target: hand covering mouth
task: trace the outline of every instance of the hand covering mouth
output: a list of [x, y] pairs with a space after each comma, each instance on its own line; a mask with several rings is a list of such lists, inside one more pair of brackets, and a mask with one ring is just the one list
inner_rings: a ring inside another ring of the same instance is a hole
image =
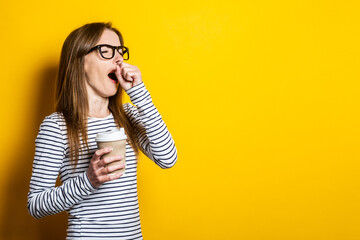
[[108, 77], [113, 80], [116, 81], [118, 81], [118, 78], [116, 77], [115, 70], [114, 70], [108, 74]]

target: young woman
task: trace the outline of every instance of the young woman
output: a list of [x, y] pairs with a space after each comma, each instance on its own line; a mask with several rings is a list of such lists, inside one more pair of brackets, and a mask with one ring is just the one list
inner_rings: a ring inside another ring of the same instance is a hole
[[[46, 117], [41, 124], [36, 141], [35, 154], [28, 198], [28, 210], [33, 217], [39, 218], [65, 211], [69, 212], [68, 221], [67, 239], [142, 239], [137, 192], [137, 154], [141, 151], [163, 169], [173, 167], [177, 159], [177, 152], [173, 140], [142, 81], [141, 72], [137, 67], [124, 62], [129, 58], [129, 49], [125, 47], [122, 36], [118, 30], [112, 27], [110, 23], [91, 23], [74, 30], [66, 39], [62, 49], [57, 79], [56, 94], [57, 99], [56, 112]], [[125, 174], [110, 174], [125, 166], [107, 167], [108, 163], [120, 160], [125, 156], [101, 157], [113, 150], [109, 148], [97, 149], [95, 138], [97, 133], [110, 131], [117, 127], [123, 127], [128, 137], [126, 149], [126, 165]], [[125, 90], [134, 106], [128, 103], [123, 105], [121, 95]], [[62, 185], [54, 187], [59, 174]]]

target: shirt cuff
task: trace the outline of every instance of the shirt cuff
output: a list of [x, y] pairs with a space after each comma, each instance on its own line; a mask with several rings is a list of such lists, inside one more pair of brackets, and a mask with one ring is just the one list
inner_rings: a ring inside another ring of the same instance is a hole
[[81, 176], [84, 181], [85, 186], [83, 186], [87, 189], [85, 190], [90, 192], [90, 193], [95, 191], [97, 189], [93, 187], [87, 175], [87, 171], [86, 171], [81, 175], [83, 176]]
[[147, 102], [149, 99], [151, 102], [151, 97], [144, 84], [144, 82], [141, 82], [141, 83], [131, 88], [126, 91], [127, 95], [129, 96], [132, 103], [137, 106], [141, 106]]

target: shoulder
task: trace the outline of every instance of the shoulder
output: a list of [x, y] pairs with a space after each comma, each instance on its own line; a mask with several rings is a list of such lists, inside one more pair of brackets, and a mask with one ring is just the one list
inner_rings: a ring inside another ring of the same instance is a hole
[[65, 121], [62, 113], [56, 112], [53, 113], [45, 117], [45, 119], [50, 119], [57, 122]]
[[42, 122], [40, 126], [40, 131], [43, 130], [50, 130], [58, 132], [61, 132], [62, 126], [66, 125], [65, 120], [62, 114], [57, 112], [55, 112], [45, 117]]
[[62, 114], [57, 113], [53, 113], [53, 114], [46, 116], [43, 120], [39, 128], [39, 131], [36, 139], [35, 142], [39, 144], [51, 144], [54, 146], [63, 146], [64, 140], [64, 134], [63, 130], [61, 126], [61, 123], [63, 119]]
[[65, 122], [65, 120], [62, 114], [58, 112], [55, 112], [45, 117], [42, 124], [45, 123], [51, 123], [61, 125], [61, 123]]

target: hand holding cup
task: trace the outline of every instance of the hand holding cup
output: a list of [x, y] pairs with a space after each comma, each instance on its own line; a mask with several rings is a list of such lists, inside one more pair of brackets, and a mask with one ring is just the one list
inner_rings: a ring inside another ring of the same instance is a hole
[[98, 133], [96, 139], [99, 150], [96, 151], [90, 163], [87, 174], [92, 185], [97, 188], [107, 181], [111, 181], [120, 177], [125, 174], [126, 160], [126, 141], [127, 137], [125, 134], [124, 128], [120, 128], [110, 132]]
[[125, 163], [108, 165], [112, 163], [121, 161], [124, 157], [119, 155], [103, 157], [103, 156], [112, 152], [113, 148], [104, 148], [96, 151], [91, 159], [90, 164], [87, 170], [87, 175], [90, 182], [94, 188], [98, 188], [105, 182], [114, 180], [120, 177], [124, 174], [124, 171], [118, 171], [125, 168]]

